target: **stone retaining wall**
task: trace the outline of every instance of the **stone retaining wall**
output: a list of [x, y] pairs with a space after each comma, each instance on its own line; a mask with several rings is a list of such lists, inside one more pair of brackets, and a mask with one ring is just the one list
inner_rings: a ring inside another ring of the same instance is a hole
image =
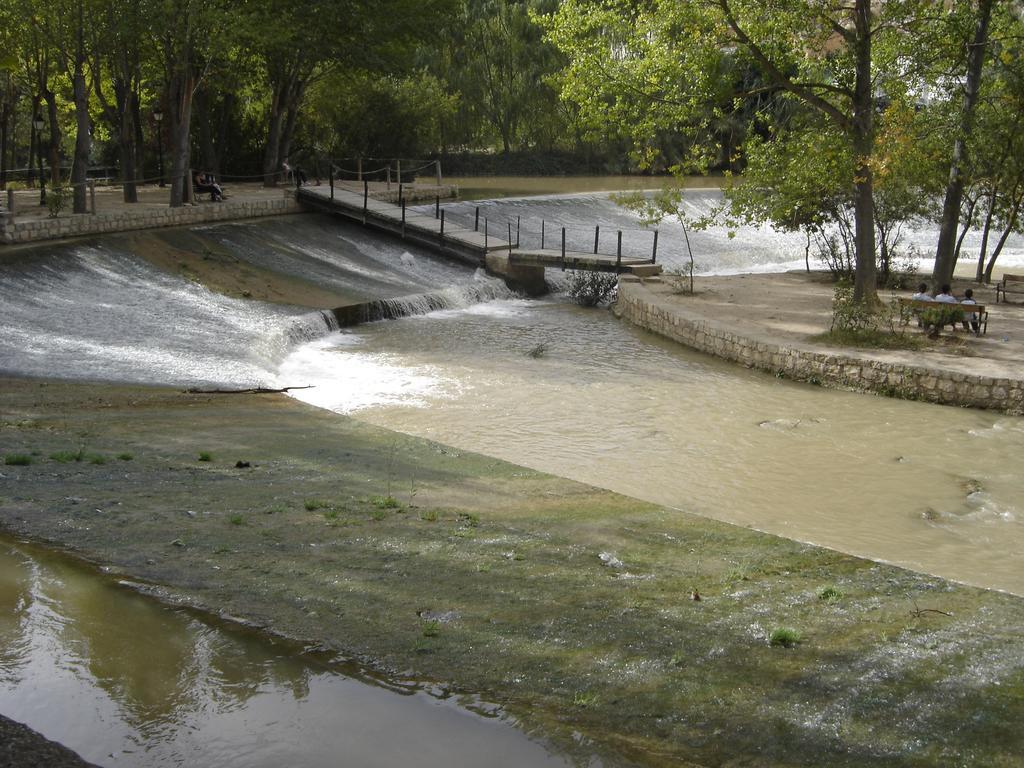
[[616, 315], [642, 328], [697, 350], [729, 361], [791, 379], [825, 386], [871, 392], [899, 398], [923, 400], [943, 404], [998, 410], [1013, 415], [1024, 415], [1024, 380], [978, 376], [929, 367], [879, 361], [847, 355], [790, 347], [752, 339], [718, 327], [705, 320], [686, 317], [659, 303], [637, 278], [624, 276], [620, 279], [618, 300], [615, 306]]
[[109, 213], [87, 214], [76, 214], [54, 218], [30, 219], [19, 221], [7, 215], [0, 215], [0, 243], [13, 244], [125, 231], [191, 225], [220, 221], [299, 213], [303, 210], [293, 197], [283, 195], [279, 198], [247, 201], [229, 201], [221, 203], [205, 202], [179, 208], [130, 208]]

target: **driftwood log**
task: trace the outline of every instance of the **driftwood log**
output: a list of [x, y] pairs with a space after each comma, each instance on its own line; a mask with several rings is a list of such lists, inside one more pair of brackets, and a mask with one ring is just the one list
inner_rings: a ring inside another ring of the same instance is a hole
[[292, 390], [312, 388], [315, 385], [307, 385], [303, 386], [291, 386], [280, 388], [265, 388], [227, 389], [208, 389], [190, 388], [184, 391], [190, 394], [256, 394], [285, 393]]

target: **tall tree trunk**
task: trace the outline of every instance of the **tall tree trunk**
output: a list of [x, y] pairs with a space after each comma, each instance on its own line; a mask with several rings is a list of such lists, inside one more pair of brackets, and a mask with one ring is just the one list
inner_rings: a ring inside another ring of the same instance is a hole
[[192, 181], [189, 177], [190, 165], [190, 124], [194, 83], [190, 73], [190, 67], [186, 64], [175, 71], [170, 80], [167, 97], [169, 116], [170, 191], [170, 207], [182, 207], [190, 195]]
[[281, 164], [286, 158], [280, 154], [284, 125], [286, 117], [285, 96], [285, 83], [278, 83], [274, 89], [271, 105], [268, 130], [263, 163], [264, 187], [276, 187]]
[[986, 260], [987, 248], [992, 225], [997, 197], [997, 188], [994, 184], [990, 187], [989, 194], [989, 204], [984, 223], [977, 267], [976, 272], [976, 281], [981, 283], [983, 279], [984, 269], [984, 265]]
[[61, 134], [60, 130], [55, 93], [47, 88], [43, 95], [47, 106], [50, 135], [48, 151], [50, 167], [51, 187], [61, 187], [60, 150]]
[[853, 135], [853, 149], [856, 157], [855, 184], [855, 241], [856, 259], [853, 301], [858, 302], [873, 303], [877, 301], [874, 218], [873, 177], [869, 161], [873, 150], [873, 123], [874, 103], [871, 73], [871, 0], [856, 0], [854, 11], [854, 21], [857, 34], [855, 43], [856, 77], [854, 94]]
[[972, 133], [974, 113], [979, 94], [983, 64], [986, 54], [989, 24], [994, 0], [980, 0], [974, 35], [968, 51], [966, 79], [960, 115], [960, 125], [954, 142], [936, 252], [933, 280], [938, 285], [947, 284], [951, 281], [954, 268], [954, 243], [958, 226], [964, 186], [964, 168], [967, 162], [967, 143]]
[[0, 112], [0, 190], [6, 189], [6, 183], [7, 185], [9, 129], [11, 118], [11, 104], [5, 101]]
[[996, 246], [993, 251], [985, 270], [984, 277], [984, 282], [990, 285], [995, 264], [1008, 238], [1015, 228], [1021, 206], [1024, 204], [1024, 192], [1019, 192], [1015, 189], [1015, 194], [1013, 201], [1009, 218], [1002, 234]]
[[80, 214], [88, 212], [88, 191], [86, 185], [91, 146], [89, 106], [88, 92], [83, 61], [78, 61], [73, 81], [76, 122], [76, 134], [74, 156], [71, 178], [73, 193], [73, 213]]
[[118, 135], [118, 142], [123, 190], [123, 200], [127, 203], [138, 203], [138, 194], [136, 180], [139, 176], [136, 164], [135, 129], [133, 116], [135, 95], [129, 84], [122, 81], [115, 84], [115, 89], [117, 101]]

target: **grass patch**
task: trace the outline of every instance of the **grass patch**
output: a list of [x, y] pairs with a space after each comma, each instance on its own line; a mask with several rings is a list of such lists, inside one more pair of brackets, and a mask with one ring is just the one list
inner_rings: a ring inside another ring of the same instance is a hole
[[431, 638], [439, 636], [441, 632], [441, 623], [435, 620], [426, 623], [423, 628], [422, 632], [423, 636]]
[[420, 512], [419, 518], [426, 522], [436, 522], [439, 517], [439, 512], [435, 509], [428, 509]]
[[843, 595], [842, 591], [833, 585], [829, 585], [821, 589], [818, 593], [818, 599], [829, 603], [835, 603], [842, 599]]
[[205, 451], [201, 451], [198, 455], [198, 461], [203, 462], [211, 462], [213, 458], [212, 453]]
[[105, 464], [107, 460], [105, 456], [101, 454], [89, 454], [87, 458], [90, 464], [101, 465]]
[[331, 508], [327, 509], [322, 513], [325, 519], [330, 520], [336, 520], [339, 515], [339, 509]]
[[122, 452], [117, 454], [117, 459], [123, 461], [130, 461], [134, 458], [132, 453], [128, 452]]
[[74, 451], [60, 451], [50, 454], [49, 458], [54, 461], [61, 463], [79, 462], [83, 460], [84, 456], [84, 450]]
[[310, 498], [304, 499], [303, 504], [305, 510], [311, 512], [329, 506], [325, 501], [317, 499]]
[[233, 514], [228, 519], [230, 524], [237, 526], [243, 525], [245, 521], [245, 517], [241, 514]]
[[30, 455], [22, 454], [7, 454], [4, 459], [4, 464], [10, 466], [29, 466], [32, 462], [32, 458]]
[[799, 632], [791, 628], [784, 627], [780, 627], [773, 630], [769, 637], [769, 645], [773, 647], [780, 647], [791, 648], [801, 642], [801, 636]]
[[927, 342], [923, 335], [892, 333], [888, 331], [873, 329], [835, 329], [828, 332], [810, 337], [812, 342], [857, 348], [899, 350], [919, 350], [927, 347]]
[[401, 508], [401, 503], [391, 495], [385, 496], [377, 496], [371, 497], [369, 501], [371, 505], [379, 509], [388, 509], [397, 510]]

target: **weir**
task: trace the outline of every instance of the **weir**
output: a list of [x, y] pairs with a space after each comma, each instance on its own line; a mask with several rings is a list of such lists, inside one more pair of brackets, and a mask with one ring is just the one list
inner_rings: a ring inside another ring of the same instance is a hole
[[328, 187], [299, 187], [295, 198], [303, 207], [340, 216], [380, 232], [387, 233], [418, 244], [442, 255], [486, 269], [488, 273], [503, 278], [511, 289], [535, 296], [548, 292], [543, 270], [548, 268], [596, 271], [650, 276], [661, 273], [661, 266], [657, 264], [657, 236], [649, 259], [623, 255], [621, 232], [615, 254], [599, 253], [597, 247], [591, 252], [568, 250], [563, 227], [559, 248], [546, 248], [543, 240], [540, 248], [522, 248], [519, 241], [519, 224], [508, 221], [493, 223], [486, 219], [481, 223], [477, 214], [472, 228], [450, 222], [437, 199], [433, 216], [407, 209], [404, 198], [397, 204], [372, 198], [366, 185], [362, 194], [332, 185]]

